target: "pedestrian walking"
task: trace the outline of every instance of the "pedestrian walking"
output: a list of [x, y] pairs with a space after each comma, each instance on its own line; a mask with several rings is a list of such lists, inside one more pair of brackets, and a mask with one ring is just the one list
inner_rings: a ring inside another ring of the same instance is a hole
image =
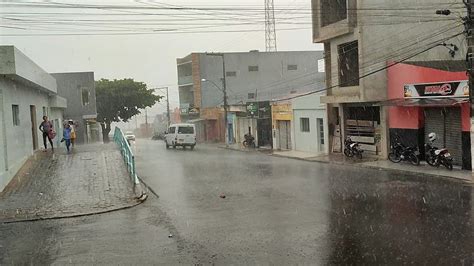
[[73, 149], [75, 147], [76, 131], [76, 127], [73, 120], [69, 120], [68, 122], [71, 129], [71, 143]]
[[63, 131], [63, 138], [62, 142], [64, 141], [66, 146], [67, 152], [68, 153], [70, 152], [71, 138], [71, 129], [69, 123], [67, 123], [64, 128]]
[[39, 129], [42, 133], [43, 137], [44, 149], [45, 153], [47, 150], [47, 139], [48, 139], [51, 146], [52, 151], [54, 151], [54, 148], [52, 140], [54, 138], [55, 134], [54, 130], [53, 129], [53, 124], [49, 121], [47, 116], [43, 116], [43, 120], [39, 127]]

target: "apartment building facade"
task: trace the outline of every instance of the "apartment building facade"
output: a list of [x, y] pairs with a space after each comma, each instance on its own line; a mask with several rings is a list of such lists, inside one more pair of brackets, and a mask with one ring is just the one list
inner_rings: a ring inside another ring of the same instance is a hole
[[[267, 52], [250, 51], [250, 52], [216, 54], [202, 53], [193, 53], [183, 58], [177, 59], [178, 81], [182, 120], [196, 123], [198, 130], [198, 139], [202, 141], [235, 142], [240, 142], [246, 133], [251, 132], [256, 138], [260, 146], [272, 146], [272, 121], [270, 107], [270, 101], [276, 98], [309, 91], [324, 87], [325, 73], [318, 71], [318, 67], [322, 63], [323, 53], [318, 51]], [[229, 110], [227, 127], [225, 126], [223, 109], [224, 99], [223, 91], [225, 74], [226, 90]], [[250, 105], [259, 107], [259, 115], [250, 115], [246, 108]]]
[[[401, 61], [417, 66], [415, 72], [411, 72], [411, 77], [421, 77], [426, 69], [433, 69], [443, 61], [463, 60], [466, 50], [463, 36], [450, 38], [463, 30], [462, 23], [456, 23], [451, 19], [436, 16], [436, 9], [443, 9], [444, 2], [439, 0], [402, 1], [376, 0], [363, 1], [351, 0], [312, 0], [313, 28], [313, 43], [323, 43], [325, 48], [327, 96], [321, 97], [321, 101], [327, 104], [330, 152], [340, 152], [344, 138], [349, 136], [355, 140], [361, 142], [363, 149], [385, 159], [389, 151], [390, 140], [398, 133], [411, 134], [406, 140], [409, 144], [417, 145], [422, 149], [425, 136], [424, 130], [410, 133], [406, 125], [390, 125], [389, 120], [395, 110], [409, 103], [403, 100], [394, 105], [394, 93], [390, 93], [388, 84], [398, 77], [394, 75], [389, 75], [389, 70]], [[453, 75], [444, 75], [410, 80], [410, 74], [406, 75], [405, 84], [400, 84], [393, 90], [399, 90], [403, 96], [404, 86], [421, 81], [426, 82], [447, 82]], [[440, 103], [437, 107], [460, 116], [461, 102], [455, 106], [448, 106]], [[431, 106], [424, 101], [416, 102], [422, 110]], [[430, 124], [424, 128], [433, 128]], [[461, 152], [458, 146], [456, 152]], [[456, 123], [461, 123], [459, 118]], [[442, 119], [440, 115], [437, 120]]]

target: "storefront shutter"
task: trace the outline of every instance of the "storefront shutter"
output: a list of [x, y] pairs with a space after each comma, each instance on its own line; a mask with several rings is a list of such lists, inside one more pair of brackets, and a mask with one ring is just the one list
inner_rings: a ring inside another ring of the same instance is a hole
[[452, 155], [454, 160], [454, 164], [458, 165], [462, 165], [462, 139], [461, 116], [461, 112], [460, 108], [425, 108], [425, 142], [428, 142], [428, 134], [432, 132], [437, 133], [437, 139], [434, 144], [439, 148], [447, 148]]

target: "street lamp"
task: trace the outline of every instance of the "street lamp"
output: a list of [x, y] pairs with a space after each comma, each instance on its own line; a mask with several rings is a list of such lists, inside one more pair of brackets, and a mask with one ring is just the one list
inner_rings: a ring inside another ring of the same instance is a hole
[[[222, 89], [214, 82], [212, 80], [208, 80], [204, 78], [200, 80], [203, 82], [209, 82], [214, 85], [217, 89], [223, 92], [224, 96], [224, 113], [225, 131], [225, 140], [226, 146], [228, 143], [228, 138], [227, 140], [228, 130], [228, 119], [227, 117], [228, 113], [228, 109], [227, 96], [225, 84], [225, 79], [223, 79], [224, 88]], [[224, 74], [225, 76], [225, 73]]]

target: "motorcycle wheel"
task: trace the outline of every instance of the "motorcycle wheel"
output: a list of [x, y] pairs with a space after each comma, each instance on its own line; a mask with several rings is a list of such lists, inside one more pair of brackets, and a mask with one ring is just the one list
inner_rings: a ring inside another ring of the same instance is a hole
[[448, 170], [453, 170], [453, 166], [451, 162], [445, 162], [444, 165]]
[[414, 154], [410, 154], [410, 161], [412, 164], [417, 166], [420, 165], [420, 161], [418, 157], [419, 156], [417, 156]]
[[435, 160], [432, 156], [428, 155], [426, 155], [426, 161], [429, 165], [434, 167], [436, 166], [435, 164]]
[[245, 141], [247, 140], [243, 141], [243, 143], [242, 143], [244, 147], [248, 147], [247, 141]]
[[349, 149], [345, 148], [344, 151], [345, 156], [349, 157], [353, 157], [353, 155], [351, 151]]
[[400, 156], [396, 156], [398, 155], [393, 152], [391, 152], [390, 154], [389, 152], [388, 158], [391, 162], [395, 163], [399, 163], [402, 160]]

